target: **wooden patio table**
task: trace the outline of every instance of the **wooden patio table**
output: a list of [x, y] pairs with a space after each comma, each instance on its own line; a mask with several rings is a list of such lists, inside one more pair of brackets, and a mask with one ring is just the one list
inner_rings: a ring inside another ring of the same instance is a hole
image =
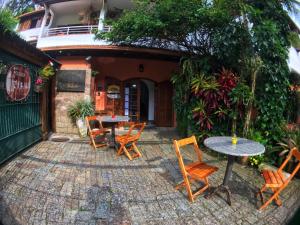
[[220, 191], [226, 193], [227, 197], [227, 203], [231, 206], [231, 193], [229, 188], [228, 183], [231, 178], [232, 172], [232, 168], [234, 163], [235, 157], [249, 156], [253, 156], [261, 154], [265, 152], [265, 147], [261, 144], [257, 142], [243, 138], [238, 138], [237, 144], [232, 144], [232, 137], [222, 136], [215, 136], [217, 137], [212, 137], [205, 139], [204, 144], [207, 147], [217, 152], [228, 155], [227, 165], [223, 182], [221, 185], [213, 189], [213, 191], [208, 194], [205, 198], [210, 198], [215, 194]]
[[118, 115], [114, 116], [99, 116], [98, 119], [102, 122], [108, 123], [111, 127], [112, 128], [111, 139], [111, 143], [110, 147], [115, 148], [117, 148], [117, 146], [115, 138], [115, 127], [117, 123], [122, 122], [127, 122], [129, 121], [129, 117], [127, 116], [123, 116]]

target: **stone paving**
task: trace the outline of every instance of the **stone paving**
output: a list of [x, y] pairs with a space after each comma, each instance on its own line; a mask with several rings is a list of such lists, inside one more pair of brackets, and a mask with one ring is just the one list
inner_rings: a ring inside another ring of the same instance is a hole
[[[300, 204], [300, 180], [294, 179], [282, 193], [283, 207], [278, 207], [272, 204], [265, 210], [261, 212], [257, 210], [258, 201], [255, 196], [255, 192], [263, 181], [257, 170], [237, 164], [234, 165], [232, 180], [230, 184], [233, 206], [228, 206], [224, 200], [225, 196], [215, 196], [210, 199], [206, 199], [202, 196], [198, 197], [194, 203], [189, 203], [185, 191], [176, 191], [174, 187], [181, 179], [176, 156], [170, 141], [166, 136], [173, 135], [169, 132], [145, 131], [141, 141], [138, 145], [144, 157], [130, 161], [124, 156], [117, 157], [114, 149], [104, 148], [94, 151], [87, 143], [61, 143], [48, 141], [39, 143], [0, 168], [0, 220], [3, 225], [14, 224], [34, 224], [38, 225], [65, 224], [85, 224], [89, 225], [104, 224], [211, 224], [254, 224], [258, 225], [286, 224], [288, 219], [294, 214]], [[212, 186], [220, 184], [224, 175], [226, 162], [222, 157], [216, 158], [204, 153], [205, 161], [218, 166], [220, 170], [209, 179]], [[190, 149], [186, 149], [185, 158], [190, 161], [195, 157]]]

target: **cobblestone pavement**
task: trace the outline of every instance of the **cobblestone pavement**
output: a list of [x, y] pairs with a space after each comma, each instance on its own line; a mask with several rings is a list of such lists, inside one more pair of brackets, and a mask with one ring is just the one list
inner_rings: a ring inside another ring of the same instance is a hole
[[[117, 157], [113, 149], [106, 148], [95, 151], [86, 143], [61, 143], [46, 141], [38, 144], [0, 168], [0, 220], [4, 225], [13, 224], [60, 225], [65, 224], [85, 224], [89, 225], [104, 224], [211, 224], [257, 224], [285, 224], [296, 210], [300, 203], [300, 181], [295, 179], [282, 193], [283, 207], [278, 207], [272, 204], [265, 210], [261, 212], [256, 209], [258, 201], [255, 196], [255, 192], [263, 181], [256, 170], [236, 164], [234, 166], [231, 184], [233, 206], [226, 205], [222, 195], [206, 199], [202, 196], [198, 197], [194, 203], [189, 203], [185, 191], [176, 191], [174, 187], [181, 179], [176, 156], [171, 143], [165, 138], [163, 133], [158, 134], [154, 132], [146, 131], [143, 135], [142, 142], [138, 145], [144, 157], [130, 161], [124, 156]], [[205, 161], [216, 165], [221, 169], [210, 178], [210, 182], [213, 186], [221, 183], [225, 172], [226, 161], [204, 154]], [[188, 148], [185, 153], [186, 160], [191, 160], [194, 156]], [[165, 134], [169, 134], [166, 130]]]

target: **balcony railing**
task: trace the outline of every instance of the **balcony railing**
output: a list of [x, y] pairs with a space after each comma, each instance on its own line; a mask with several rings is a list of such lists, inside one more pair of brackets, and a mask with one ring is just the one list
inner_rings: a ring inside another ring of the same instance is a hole
[[44, 36], [54, 36], [65, 35], [82, 34], [91, 34], [98, 29], [98, 26], [96, 25], [87, 25], [85, 26], [70, 26], [66, 27], [50, 28], [45, 31]]
[[[50, 28], [45, 31], [44, 34], [45, 37], [50, 36], [68, 35], [77, 34], [91, 34], [98, 30], [98, 26], [96, 25], [88, 25], [84, 26], [70, 26], [66, 27]], [[110, 26], [104, 26], [102, 31], [105, 32], [110, 32], [112, 29], [112, 27]]]
[[102, 32], [110, 32], [112, 30], [112, 26], [105, 25], [103, 28]]

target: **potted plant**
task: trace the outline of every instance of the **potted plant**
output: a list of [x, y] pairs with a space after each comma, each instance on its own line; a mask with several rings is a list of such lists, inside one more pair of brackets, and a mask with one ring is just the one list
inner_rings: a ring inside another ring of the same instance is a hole
[[36, 80], [35, 82], [34, 91], [38, 93], [42, 92], [43, 90], [44, 83], [43, 79], [39, 76]]
[[43, 89], [50, 78], [54, 76], [55, 75], [55, 71], [51, 62], [50, 61], [47, 65], [40, 69], [38, 73], [39, 75], [36, 80], [34, 90], [39, 93], [43, 91]]
[[89, 100], [80, 100], [76, 102], [68, 108], [68, 115], [74, 125], [77, 126], [79, 133], [81, 137], [85, 137], [87, 134], [87, 127], [84, 120], [86, 116], [89, 116], [94, 115], [94, 107], [93, 103]]

